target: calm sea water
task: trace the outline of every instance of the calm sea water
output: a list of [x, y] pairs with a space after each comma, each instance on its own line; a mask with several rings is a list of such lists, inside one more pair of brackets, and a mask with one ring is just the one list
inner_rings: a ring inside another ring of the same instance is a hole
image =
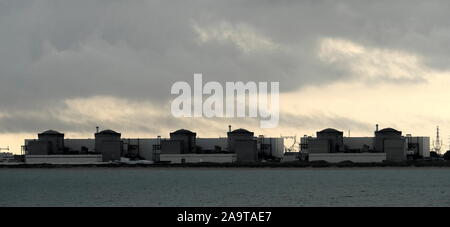
[[0, 169], [0, 206], [450, 206], [450, 169], [428, 168], [407, 168], [391, 169], [383, 168], [361, 169], [182, 169], [120, 168], [113, 169], [97, 168], [70, 169]]

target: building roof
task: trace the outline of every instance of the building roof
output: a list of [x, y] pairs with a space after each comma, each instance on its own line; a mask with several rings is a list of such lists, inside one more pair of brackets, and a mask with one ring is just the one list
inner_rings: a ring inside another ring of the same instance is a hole
[[114, 131], [109, 129], [105, 130], [104, 130], [97, 133], [96, 132], [96, 136], [97, 134], [102, 135], [120, 135], [120, 133]]
[[54, 130], [49, 130], [45, 131], [39, 134], [42, 135], [64, 135], [64, 134]]
[[190, 135], [197, 134], [191, 131], [186, 129], [180, 129], [171, 133], [172, 134], [192, 134]]
[[241, 128], [234, 130], [231, 132], [229, 133], [236, 134], [253, 134], [253, 132], [251, 132], [245, 129]]
[[389, 132], [401, 133], [401, 132], [395, 129], [391, 128], [384, 128], [384, 129], [377, 131], [380, 132], [384, 133]]
[[342, 132], [332, 128], [329, 128], [325, 129], [321, 131], [318, 132], [320, 133], [342, 133]]

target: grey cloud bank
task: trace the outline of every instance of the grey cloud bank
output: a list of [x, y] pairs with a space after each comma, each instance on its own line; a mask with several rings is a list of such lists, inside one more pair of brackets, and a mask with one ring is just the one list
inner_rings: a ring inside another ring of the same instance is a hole
[[[331, 64], [321, 61], [317, 54], [320, 39], [329, 37], [350, 40], [368, 47], [399, 50], [422, 56], [427, 66], [441, 70], [449, 70], [450, 50], [450, 3], [446, 1], [223, 1], [89, 1], [19, 1], [7, 0], [0, 2], [0, 113], [10, 113], [7, 117], [0, 117], [0, 131], [5, 132], [34, 131], [45, 126], [78, 131], [84, 131], [96, 123], [114, 124], [111, 122], [87, 121], [83, 123], [57, 120], [54, 113], [48, 114], [48, 109], [64, 108], [66, 99], [85, 98], [103, 95], [138, 101], [150, 101], [163, 110], [155, 122], [170, 122], [169, 126], [176, 127], [177, 122], [166, 119], [170, 111], [164, 108], [170, 98], [170, 87], [175, 81], [189, 80], [194, 72], [201, 72], [208, 81], [280, 81], [280, 92], [294, 91], [308, 85], [326, 84], [331, 82], [352, 80], [351, 70], [344, 64]], [[419, 77], [410, 81], [423, 82], [427, 79]], [[366, 128], [365, 123], [356, 123], [357, 127]], [[397, 80], [385, 79], [390, 83], [401, 83]], [[158, 127], [149, 128], [144, 130], [158, 131]], [[134, 130], [143, 130], [136, 125]]]

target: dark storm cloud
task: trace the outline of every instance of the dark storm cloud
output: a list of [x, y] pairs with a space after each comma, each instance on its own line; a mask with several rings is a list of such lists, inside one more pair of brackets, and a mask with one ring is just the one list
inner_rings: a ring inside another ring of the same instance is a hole
[[286, 113], [280, 116], [280, 127], [289, 127], [301, 129], [304, 128], [315, 128], [315, 130], [319, 131], [326, 128], [334, 128], [338, 130], [343, 131], [352, 130], [362, 132], [367, 132], [371, 130], [374, 126], [366, 122], [357, 121], [346, 117], [340, 116], [326, 116], [321, 114], [313, 115], [301, 115], [303, 114], [295, 115]]
[[[350, 78], [345, 67], [324, 64], [318, 60], [316, 55], [318, 40], [325, 37], [335, 37], [351, 40], [368, 47], [391, 48], [420, 54], [430, 66], [446, 69], [450, 54], [450, 3], [446, 1], [180, 1], [149, 1], [79, 0], [18, 1], [8, 0], [0, 2], [0, 110], [5, 111], [16, 111], [40, 110], [45, 113], [46, 106], [62, 105], [62, 100], [75, 97], [90, 97], [96, 95], [107, 95], [130, 99], [149, 100], [164, 103], [170, 98], [170, 86], [176, 81], [183, 80], [191, 82], [193, 73], [202, 72], [205, 80], [230, 81], [280, 81], [282, 93], [311, 84], [321, 84]], [[282, 51], [262, 51], [246, 54], [230, 42], [218, 42], [214, 40], [203, 43], [198, 42], [199, 36], [193, 28], [194, 24], [203, 27], [213, 27], [224, 21], [232, 26], [242, 24], [253, 29], [259, 35], [282, 47]], [[6, 124], [2, 119], [0, 127]]]
[[[184, 122], [183, 119], [179, 119], [173, 118], [169, 115], [163, 115], [156, 117], [144, 117], [140, 118], [132, 117], [116, 119], [101, 119], [95, 118], [86, 120], [85, 115], [75, 114], [71, 114], [71, 117], [75, 120], [83, 118], [83, 120], [74, 122], [67, 119], [54, 111], [43, 111], [29, 112], [11, 112], [9, 115], [0, 117], [0, 133], [26, 133], [30, 132], [35, 133], [44, 131], [48, 129], [54, 129], [63, 132], [70, 132], [91, 133], [95, 131], [95, 127], [98, 126], [104, 129], [108, 128], [124, 132], [140, 132], [145, 134], [155, 135], [159, 133], [164, 129], [171, 128], [176, 128], [182, 125], [193, 128], [194, 125], [188, 121]], [[206, 127], [206, 125], [196, 123], [196, 127]]]

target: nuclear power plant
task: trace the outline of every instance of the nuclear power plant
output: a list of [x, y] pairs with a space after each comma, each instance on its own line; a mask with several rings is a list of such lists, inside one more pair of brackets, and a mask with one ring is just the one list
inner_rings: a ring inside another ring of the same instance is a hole
[[391, 128], [378, 129], [377, 124], [373, 135], [366, 137], [346, 137], [343, 132], [336, 129], [328, 128], [317, 132], [316, 137], [304, 136], [298, 145], [299, 151], [295, 152], [292, 146], [285, 146], [284, 139], [289, 137], [266, 137], [262, 135], [256, 136], [253, 132], [240, 128], [233, 130], [230, 125], [225, 137], [211, 138], [199, 138], [197, 133], [186, 129], [181, 129], [168, 133], [169, 137], [143, 138], [122, 138], [121, 133], [111, 130], [97, 130], [94, 134], [94, 139], [66, 139], [64, 134], [53, 130], [48, 130], [38, 134], [38, 139], [26, 139], [23, 148], [24, 161], [31, 164], [44, 163], [57, 164], [61, 163], [74, 164], [124, 162], [167, 163], [173, 164], [194, 163], [247, 163], [262, 162], [325, 161], [331, 163], [337, 163], [345, 161], [360, 163], [400, 162], [410, 160], [426, 159], [430, 157], [430, 138], [422, 136], [403, 135], [401, 131]]
[[284, 150], [284, 139], [263, 136], [255, 137], [253, 132], [243, 129], [232, 130], [230, 126], [226, 137], [212, 138], [198, 138], [196, 133], [186, 129], [181, 129], [169, 133], [169, 138], [163, 138], [159, 136], [155, 138], [122, 138], [120, 133], [110, 130], [97, 131], [94, 135], [94, 139], [65, 139], [63, 133], [51, 130], [38, 134], [38, 139], [26, 139], [23, 148], [26, 163], [57, 163], [77, 164], [120, 161], [125, 160], [144, 161], [156, 163], [224, 163], [270, 161], [279, 161], [283, 158]]

